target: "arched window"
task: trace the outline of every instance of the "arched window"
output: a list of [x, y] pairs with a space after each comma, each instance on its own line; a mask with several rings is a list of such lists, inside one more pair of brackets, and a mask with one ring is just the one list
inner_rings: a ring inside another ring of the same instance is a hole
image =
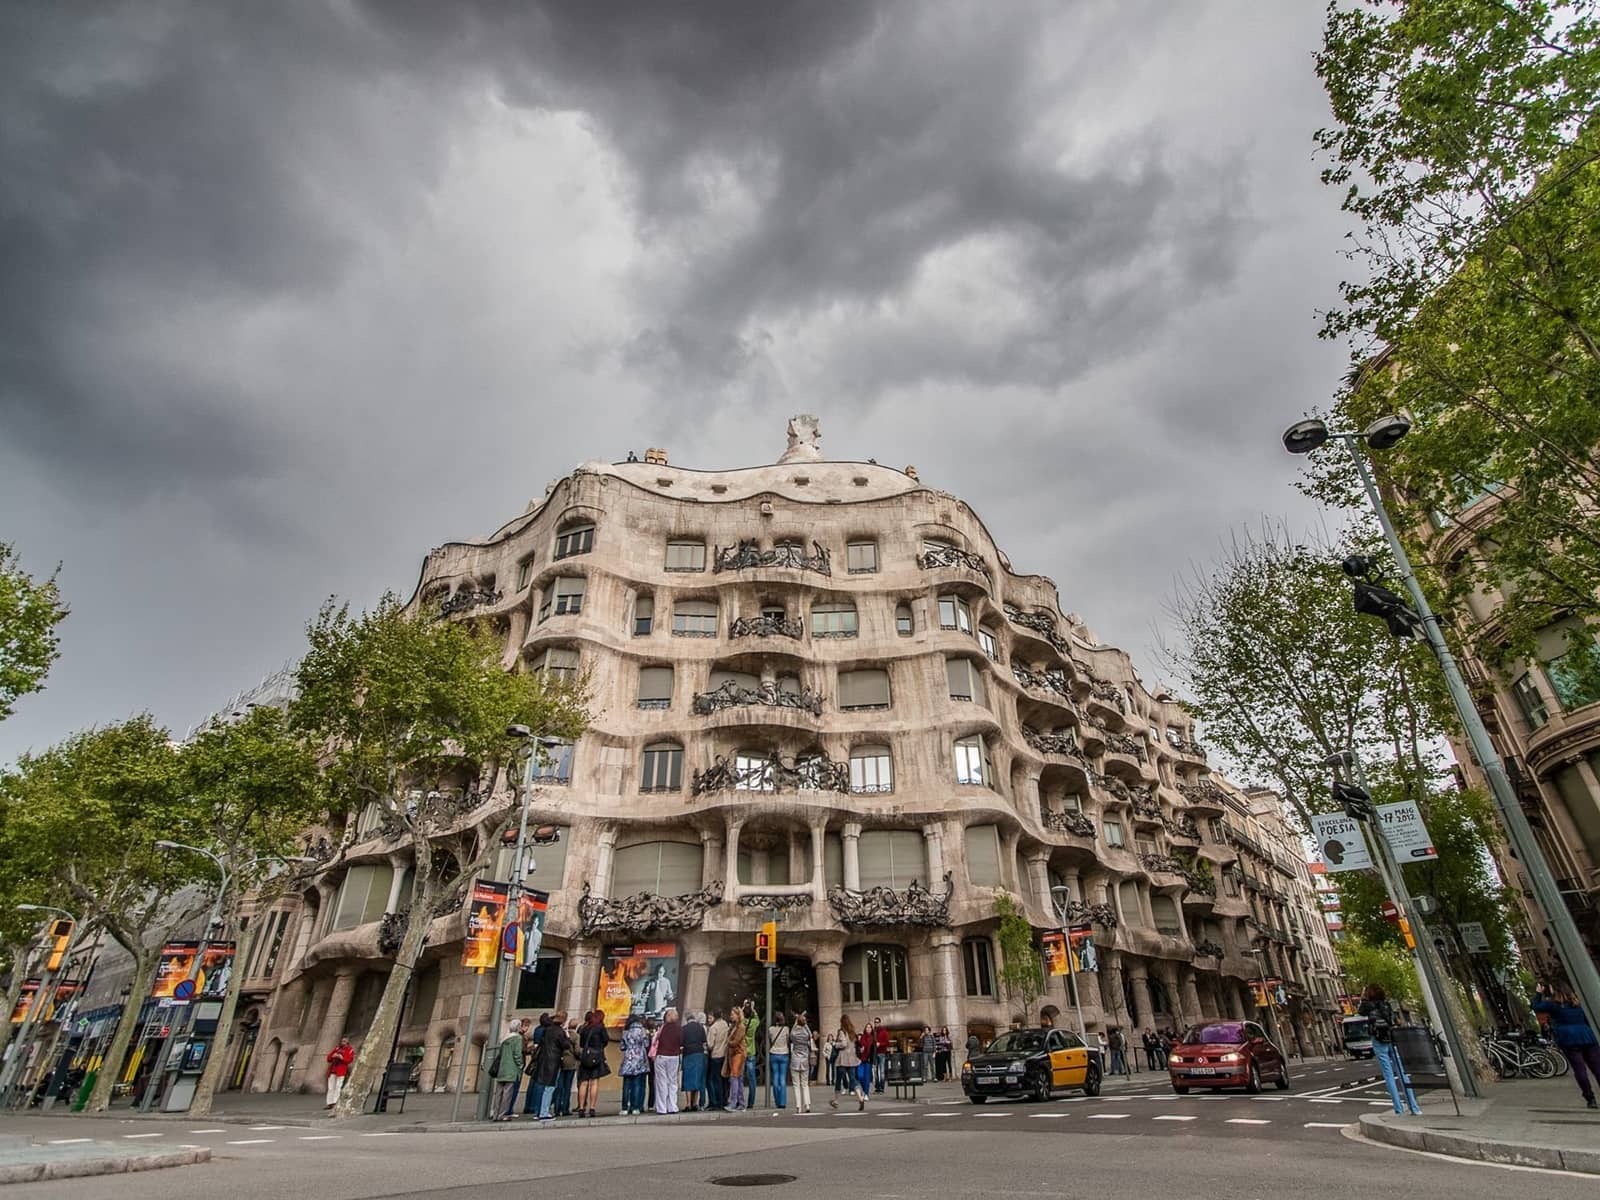
[[899, 636], [908, 637], [914, 633], [914, 621], [911, 607], [908, 603], [902, 602], [895, 607], [895, 621], [896, 631]]
[[585, 590], [586, 580], [582, 575], [560, 577], [553, 580], [545, 588], [538, 618], [541, 623], [553, 615], [575, 615], [581, 612]]
[[852, 793], [887, 793], [893, 790], [892, 758], [890, 748], [884, 745], [864, 745], [853, 748], [850, 755], [850, 784]]
[[722, 668], [711, 671], [708, 683], [708, 690], [714, 691], [731, 683], [736, 689], [747, 690], [759, 690], [761, 682], [760, 677], [752, 673], [731, 671]]
[[646, 746], [643, 752], [640, 791], [645, 793], [674, 792], [681, 791], [683, 750], [680, 744], [672, 742], [662, 742]]
[[1152, 912], [1157, 931], [1167, 936], [1180, 937], [1183, 933], [1182, 921], [1173, 899], [1166, 895], [1153, 895], [1152, 900]]
[[872, 573], [878, 571], [878, 551], [877, 542], [870, 540], [853, 540], [847, 543], [847, 569], [850, 574]]
[[840, 971], [842, 998], [845, 1005], [904, 1003], [910, 999], [908, 957], [904, 948], [890, 945], [859, 945], [845, 948]]
[[950, 698], [955, 700], [987, 705], [982, 670], [973, 659], [952, 657], [947, 659], [947, 675]]
[[992, 944], [987, 937], [967, 938], [962, 944], [966, 996], [978, 998], [991, 998], [995, 997], [993, 954]]
[[1137, 924], [1141, 922], [1143, 912], [1138, 884], [1131, 880], [1123, 880], [1118, 887], [1118, 896], [1125, 924]]
[[676, 636], [713, 637], [717, 634], [719, 608], [715, 600], [683, 599], [674, 604], [672, 634]]
[[591, 521], [566, 527], [558, 533], [555, 546], [554, 559], [561, 559], [589, 552], [592, 548], [595, 526]]
[[580, 660], [578, 650], [568, 647], [551, 647], [534, 660], [532, 670], [536, 673], [544, 673], [551, 681], [559, 683], [571, 683], [577, 679]]
[[703, 855], [701, 845], [675, 842], [653, 842], [621, 848], [616, 852], [613, 863], [611, 897], [618, 898], [644, 893], [666, 896], [677, 896], [699, 891], [701, 887]]
[[670, 707], [674, 689], [674, 668], [669, 666], [640, 667], [637, 706], [641, 709], [666, 709]]
[[812, 609], [812, 633], [815, 638], [836, 638], [855, 637], [858, 633], [858, 620], [855, 604], [845, 601], [813, 604]]
[[329, 931], [346, 930], [381, 918], [384, 914], [393, 877], [393, 868], [387, 863], [355, 865], [347, 871], [331, 909], [333, 919], [328, 927]]
[[575, 746], [572, 741], [564, 739], [541, 738], [538, 745], [538, 753], [531, 765], [530, 776], [533, 782], [543, 784], [566, 784], [571, 782]]
[[970, 735], [955, 741], [954, 746], [954, 763], [957, 782], [961, 784], [993, 787], [994, 773], [987, 745], [980, 735]]
[[673, 539], [666, 542], [665, 570], [672, 572], [700, 572], [706, 569], [706, 545], [703, 539]]
[[888, 709], [891, 704], [890, 676], [886, 669], [874, 668], [839, 673], [838, 707], [842, 711], [864, 711]]

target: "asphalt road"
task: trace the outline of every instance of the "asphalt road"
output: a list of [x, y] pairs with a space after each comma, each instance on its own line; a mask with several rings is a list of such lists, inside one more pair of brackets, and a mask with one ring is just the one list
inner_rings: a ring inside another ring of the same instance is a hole
[[[279, 1200], [284, 1196], [339, 1200], [393, 1197], [420, 1200], [464, 1200], [487, 1189], [512, 1189], [546, 1198], [644, 1197], [849, 1196], [853, 1200], [996, 1200], [1136, 1194], [1288, 1200], [1401, 1193], [1409, 1200], [1500, 1200], [1511, 1189], [1547, 1200], [1594, 1200], [1594, 1179], [1528, 1173], [1411, 1154], [1352, 1141], [1339, 1130], [1375, 1102], [1367, 1066], [1301, 1072], [1291, 1093], [1217, 1098], [1171, 1096], [1151, 1077], [1093, 1100], [1065, 1098], [1046, 1104], [1017, 1103], [896, 1105], [875, 1098], [863, 1115], [764, 1113], [711, 1122], [677, 1121], [454, 1133], [379, 1133], [329, 1125], [277, 1126], [70, 1118], [12, 1118], [0, 1123], [0, 1133], [24, 1133], [40, 1139], [87, 1137], [140, 1144], [207, 1145], [216, 1155], [208, 1165], [147, 1173], [7, 1187], [4, 1200], [189, 1200]], [[751, 1174], [793, 1176], [791, 1181], [752, 1187], [717, 1185], [715, 1179]]]

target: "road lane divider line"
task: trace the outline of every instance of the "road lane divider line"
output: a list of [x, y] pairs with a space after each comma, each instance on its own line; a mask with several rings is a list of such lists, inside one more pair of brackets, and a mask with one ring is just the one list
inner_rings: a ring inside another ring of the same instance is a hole
[[342, 1135], [301, 1135], [298, 1140], [314, 1141], [331, 1140], [338, 1140]]
[[1230, 1124], [1253, 1125], [1264, 1125], [1272, 1123], [1271, 1120], [1265, 1119], [1235, 1118], [1230, 1118], [1225, 1122]]
[[72, 1138], [54, 1139], [50, 1140], [48, 1144], [55, 1145], [64, 1145], [86, 1143], [92, 1141], [92, 1138], [82, 1137], [78, 1138]]
[[1097, 1113], [1093, 1114], [1089, 1114], [1088, 1119], [1101, 1119], [1116, 1120], [1129, 1118], [1132, 1114], [1124, 1113]]
[[1345, 1123], [1333, 1122], [1306, 1122], [1303, 1127], [1308, 1128], [1341, 1129], [1345, 1127]]
[[1196, 1116], [1169, 1114], [1161, 1114], [1152, 1119], [1159, 1121], [1167, 1121], [1188, 1122], [1198, 1120]]
[[138, 1139], [157, 1138], [165, 1135], [160, 1132], [143, 1133], [127, 1134], [122, 1135], [124, 1139], [133, 1140]]
[[187, 1131], [192, 1135], [213, 1134], [229, 1132], [231, 1130], [224, 1128], [208, 1128], [204, 1129], [194, 1129]]
[[242, 1140], [230, 1140], [225, 1144], [232, 1145], [253, 1145], [268, 1144], [272, 1143], [275, 1139], [246, 1139]]

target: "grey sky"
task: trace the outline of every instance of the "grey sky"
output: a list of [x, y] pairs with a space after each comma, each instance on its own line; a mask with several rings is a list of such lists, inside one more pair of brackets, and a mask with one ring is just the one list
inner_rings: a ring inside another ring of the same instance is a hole
[[0, 758], [145, 707], [180, 730], [297, 652], [305, 621], [329, 592], [361, 601], [410, 586], [431, 545], [492, 530], [579, 461], [662, 445], [684, 466], [720, 467], [773, 461], [789, 413], [818, 413], [827, 456], [916, 464], [923, 480], [973, 503], [1021, 570], [1047, 573], [1101, 638], [1127, 647], [1153, 683], [1152, 631], [1175, 572], [1264, 511], [1310, 521], [1276, 437], [1287, 420], [1330, 396], [1344, 367], [1344, 351], [1316, 339], [1316, 309], [1334, 299], [1344, 224], [1310, 144], [1327, 111], [1310, 63], [1322, 22], [1320, 4], [1022, 3], [438, 3], [40, 2], [0, 10], [0, 533], [41, 571], [59, 561], [72, 615], [49, 687], [0, 727]]

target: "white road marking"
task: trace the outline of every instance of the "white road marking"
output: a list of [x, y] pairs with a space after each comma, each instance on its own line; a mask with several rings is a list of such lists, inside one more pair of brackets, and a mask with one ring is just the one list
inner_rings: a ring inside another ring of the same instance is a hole
[[1269, 1120], [1265, 1119], [1232, 1118], [1227, 1120], [1226, 1123], [1233, 1124], [1256, 1125], [1263, 1125], [1273, 1123]]
[[[957, 1113], [932, 1112], [918, 1114], [927, 1119], [944, 1118], [953, 1118], [961, 1115]], [[840, 1114], [844, 1116], [849, 1114]]]
[[1163, 1121], [1170, 1121], [1187, 1122], [1199, 1119], [1195, 1116], [1168, 1114], [1155, 1116], [1154, 1120]]
[[157, 1138], [164, 1135], [159, 1132], [145, 1133], [127, 1134], [121, 1135], [126, 1139], [130, 1140], [152, 1138]]
[[1274, 1096], [1253, 1096], [1249, 1098], [1254, 1102], [1273, 1102], [1271, 1103], [1284, 1102], [1288, 1097]]
[[199, 1144], [179, 1144], [178, 1148], [185, 1149], [196, 1149], [207, 1148]]
[[247, 1139], [243, 1140], [232, 1140], [226, 1143], [230, 1145], [247, 1145], [268, 1144], [274, 1141], [274, 1139]]
[[86, 1143], [94, 1140], [90, 1138], [65, 1138], [63, 1139], [56, 1139], [50, 1140], [49, 1144], [56, 1145], [62, 1145]]
[[1319, 1098], [1308, 1101], [1312, 1103], [1331, 1104], [1343, 1104], [1343, 1100], [1331, 1098]]
[[251, 1131], [280, 1131], [287, 1127], [274, 1125], [258, 1125], [247, 1127]]
[[193, 1129], [188, 1131], [191, 1135], [208, 1134], [213, 1134], [226, 1132], [230, 1131], [225, 1128], [207, 1128], [205, 1129]]
[[1122, 1119], [1126, 1119], [1132, 1114], [1124, 1113], [1097, 1113], [1089, 1115], [1088, 1119], [1109, 1119], [1113, 1120]]
[[392, 1137], [401, 1136], [401, 1134], [389, 1132], [375, 1132], [371, 1133], [363, 1133], [358, 1136], [373, 1138], [382, 1137]]
[[1345, 1127], [1344, 1123], [1328, 1122], [1306, 1122], [1303, 1127], [1308, 1128], [1316, 1128], [1341, 1129]]
[[1004, 1118], [1013, 1115], [1011, 1112], [989, 1112], [974, 1114], [976, 1118]]
[[1030, 1115], [1031, 1119], [1063, 1119], [1069, 1116], [1069, 1114], [1059, 1113], [1036, 1113]]
[[301, 1135], [299, 1140], [319, 1141], [322, 1140], [336, 1140], [343, 1135]]
[[1385, 1100], [1366, 1101], [1369, 1106], [1388, 1107], [1392, 1107], [1392, 1102]]

